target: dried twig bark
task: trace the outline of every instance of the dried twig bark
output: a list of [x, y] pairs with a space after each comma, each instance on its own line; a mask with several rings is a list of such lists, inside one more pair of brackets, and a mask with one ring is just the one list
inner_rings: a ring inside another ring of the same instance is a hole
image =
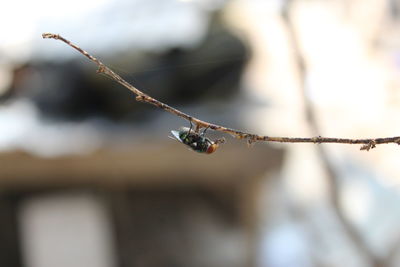
[[246, 139], [249, 144], [258, 141], [289, 143], [312, 143], [316, 144], [327, 143], [354, 144], [362, 144], [361, 150], [368, 150], [375, 147], [376, 145], [392, 143], [399, 144], [400, 146], [400, 136], [368, 139], [333, 138], [320, 136], [307, 138], [291, 137], [275, 137], [259, 135], [242, 131], [229, 128], [204, 121], [189, 115], [162, 102], [144, 93], [126, 81], [99, 60], [78, 46], [58, 34], [48, 33], [43, 33], [41, 37], [62, 41], [78, 51], [92, 61], [98, 65], [98, 73], [104, 74], [122, 85], [131, 91], [136, 95], [136, 100], [142, 102], [150, 104], [196, 124], [196, 132], [202, 128], [208, 128], [217, 131], [227, 133], [239, 139]]

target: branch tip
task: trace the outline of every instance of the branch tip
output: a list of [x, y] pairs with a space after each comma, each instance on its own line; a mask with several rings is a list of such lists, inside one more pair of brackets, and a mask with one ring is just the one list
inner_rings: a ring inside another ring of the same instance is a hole
[[42, 38], [47, 39], [51, 38], [55, 39], [59, 39], [60, 36], [58, 34], [48, 33], [43, 33], [42, 36]]

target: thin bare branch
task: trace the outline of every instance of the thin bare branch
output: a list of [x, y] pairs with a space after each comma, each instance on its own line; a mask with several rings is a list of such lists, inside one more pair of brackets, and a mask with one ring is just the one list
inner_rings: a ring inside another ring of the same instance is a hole
[[[358, 250], [364, 259], [365, 259], [374, 267], [384, 267], [389, 266], [385, 260], [374, 253], [367, 243], [363, 236], [347, 217], [340, 203], [340, 181], [334, 167], [329, 159], [329, 156], [325, 148], [321, 146], [317, 148], [317, 152], [326, 173], [330, 190], [329, 199], [340, 223], [348, 237]], [[313, 132], [319, 132], [319, 126], [315, 114], [315, 110], [311, 102], [308, 98], [306, 92], [306, 84], [305, 79], [307, 72], [307, 68], [306, 61], [300, 48], [300, 42], [293, 22], [290, 14], [295, 0], [286, 0], [282, 10], [282, 18], [286, 27], [289, 43], [293, 53], [294, 65], [295, 63], [299, 76], [299, 87], [301, 91], [302, 100], [304, 104], [304, 112], [307, 118], [309, 126]], [[364, 139], [364, 141], [369, 141], [359, 149], [368, 151], [371, 149], [376, 147], [376, 144], [382, 142], [384, 138], [379, 138], [377, 139]]]
[[229, 128], [204, 121], [189, 115], [162, 102], [144, 93], [126, 81], [95, 57], [63, 37], [59, 34], [47, 33], [43, 33], [42, 37], [46, 39], [53, 39], [62, 41], [78, 51], [92, 61], [98, 65], [98, 73], [104, 74], [122, 85], [131, 91], [137, 96], [135, 100], [153, 105], [170, 113], [196, 124], [196, 132], [202, 128], [209, 128], [215, 131], [227, 133], [239, 139], [247, 139], [248, 143], [253, 143], [257, 141], [288, 143], [312, 143], [316, 144], [327, 143], [354, 144], [362, 144], [361, 150], [368, 150], [380, 144], [387, 144], [391, 143], [400, 144], [400, 136], [382, 138], [364, 139], [336, 138], [318, 136], [309, 138], [287, 137], [275, 137], [259, 135], [242, 131]]

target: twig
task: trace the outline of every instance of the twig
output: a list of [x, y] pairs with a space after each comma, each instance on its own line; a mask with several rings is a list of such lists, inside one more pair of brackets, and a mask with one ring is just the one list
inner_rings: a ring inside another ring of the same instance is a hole
[[137, 95], [136, 100], [142, 102], [150, 104], [191, 122], [196, 124], [196, 131], [200, 130], [202, 128], [209, 128], [215, 131], [227, 133], [239, 139], [247, 139], [248, 143], [253, 143], [257, 141], [288, 143], [315, 143], [313, 144], [328, 143], [355, 144], [364, 144], [360, 149], [369, 151], [368, 150], [380, 144], [386, 144], [391, 143], [400, 144], [400, 136], [393, 137], [366, 139], [334, 138], [317, 136], [317, 137], [306, 138], [288, 137], [278, 137], [264, 136], [237, 130], [214, 124], [198, 119], [168, 105], [144, 93], [126, 81], [96, 58], [78, 46], [58, 34], [48, 33], [42, 33], [43, 38], [60, 40], [72, 47], [92, 61], [97, 64], [98, 68], [97, 72], [104, 74], [122, 85]]

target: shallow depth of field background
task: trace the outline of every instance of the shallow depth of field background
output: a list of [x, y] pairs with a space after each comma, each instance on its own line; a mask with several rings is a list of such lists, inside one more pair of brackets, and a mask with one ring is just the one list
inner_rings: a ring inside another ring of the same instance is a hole
[[[196, 154], [168, 137], [171, 130], [189, 126], [187, 122], [152, 106], [137, 102], [128, 90], [104, 76], [96, 74], [96, 65], [60, 41], [41, 39], [42, 32], [58, 33], [85, 49], [142, 91], [195, 117], [228, 127], [270, 136], [366, 138], [400, 136], [400, 0], [171, 0], [29, 1], [17, 0], [4, 3], [0, 11], [0, 178], [0, 266], [52, 267], [211, 266], [303, 267], [320, 266], [400, 266], [400, 194], [400, 147], [394, 144], [378, 146], [368, 152], [359, 150], [358, 145], [324, 144], [276, 144], [256, 143], [251, 149], [242, 141], [226, 135], [227, 144], [211, 155]], [[306, 102], [312, 106], [320, 132], [313, 132], [304, 112]], [[296, 52], [304, 59], [304, 74], [299, 68]], [[321, 146], [328, 158], [320, 158], [317, 146]], [[220, 138], [221, 134], [208, 131], [209, 138]], [[288, 24], [282, 14], [287, 10], [292, 23]], [[327, 164], [334, 172], [328, 173]]]

